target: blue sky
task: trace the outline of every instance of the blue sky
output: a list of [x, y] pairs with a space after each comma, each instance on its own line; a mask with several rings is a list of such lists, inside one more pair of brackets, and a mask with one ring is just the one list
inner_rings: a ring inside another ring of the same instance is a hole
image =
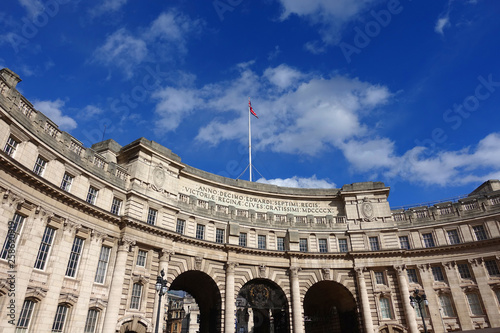
[[87, 146], [99, 141], [111, 138], [124, 145], [140, 137], [156, 141], [169, 148], [192, 167], [236, 179], [248, 164], [248, 96], [260, 119], [252, 118], [253, 163], [258, 171], [253, 176], [278, 185], [308, 187], [337, 187], [359, 181], [382, 181], [391, 187], [390, 206], [398, 206], [449, 198], [468, 193], [485, 180], [500, 178], [500, 60], [500, 2], [492, 0], [417, 1], [339, 0], [224, 0], [206, 1], [182, 0], [160, 1], [108, 0], [98, 1], [44, 0], [10, 0], [0, 6], [0, 66], [12, 69], [24, 79], [17, 88], [41, 111]]

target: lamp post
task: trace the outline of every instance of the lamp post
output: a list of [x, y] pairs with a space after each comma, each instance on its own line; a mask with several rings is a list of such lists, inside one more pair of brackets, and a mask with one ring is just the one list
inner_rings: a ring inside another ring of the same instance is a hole
[[418, 307], [422, 320], [424, 329], [424, 333], [427, 333], [427, 330], [425, 321], [424, 314], [422, 311], [422, 302], [425, 305], [423, 306], [428, 305], [428, 301], [426, 297], [425, 293], [420, 294], [420, 291], [416, 288], [412, 295], [410, 295], [410, 303], [413, 308], [415, 308], [415, 305], [418, 305]]
[[159, 296], [158, 301], [158, 307], [156, 325], [155, 329], [155, 333], [159, 333], [158, 328], [160, 324], [159, 322], [160, 320], [161, 306], [161, 302], [162, 296], [166, 294], [167, 290], [167, 281], [164, 277], [165, 273], [163, 269], [160, 271], [161, 277], [159, 274], [157, 277], [157, 281], [155, 286], [157, 292]]

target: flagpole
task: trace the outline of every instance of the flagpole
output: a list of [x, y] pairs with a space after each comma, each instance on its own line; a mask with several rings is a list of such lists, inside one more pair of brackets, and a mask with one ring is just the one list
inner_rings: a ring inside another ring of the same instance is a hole
[[249, 174], [249, 181], [252, 182], [252, 164], [251, 145], [251, 121], [250, 102], [250, 96], [249, 98], [249, 108], [248, 115], [249, 133], [249, 169], [250, 167]]

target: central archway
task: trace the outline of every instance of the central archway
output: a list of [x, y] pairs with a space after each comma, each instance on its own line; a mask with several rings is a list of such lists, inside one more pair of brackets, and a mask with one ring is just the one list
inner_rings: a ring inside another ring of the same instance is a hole
[[243, 286], [238, 294], [237, 301], [237, 314], [236, 333], [289, 333], [289, 308], [286, 296], [280, 287], [272, 281], [264, 279], [255, 279], [250, 281]]
[[199, 333], [217, 333], [221, 332], [221, 295], [218, 287], [212, 278], [205, 273], [198, 271], [188, 271], [179, 275], [172, 283], [169, 289], [172, 290], [176, 290], [185, 291], [192, 295], [199, 307], [200, 314]]
[[360, 333], [355, 299], [352, 294], [342, 285], [333, 281], [322, 281], [313, 285], [307, 292], [304, 299], [304, 313], [306, 333]]

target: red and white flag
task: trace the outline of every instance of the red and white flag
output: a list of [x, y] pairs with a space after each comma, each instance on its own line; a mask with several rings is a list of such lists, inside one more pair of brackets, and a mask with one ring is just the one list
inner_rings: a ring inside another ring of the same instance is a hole
[[249, 105], [249, 109], [250, 113], [256, 117], [257, 118], [258, 118], [257, 114], [256, 114], [251, 105], [250, 98], [248, 104]]

